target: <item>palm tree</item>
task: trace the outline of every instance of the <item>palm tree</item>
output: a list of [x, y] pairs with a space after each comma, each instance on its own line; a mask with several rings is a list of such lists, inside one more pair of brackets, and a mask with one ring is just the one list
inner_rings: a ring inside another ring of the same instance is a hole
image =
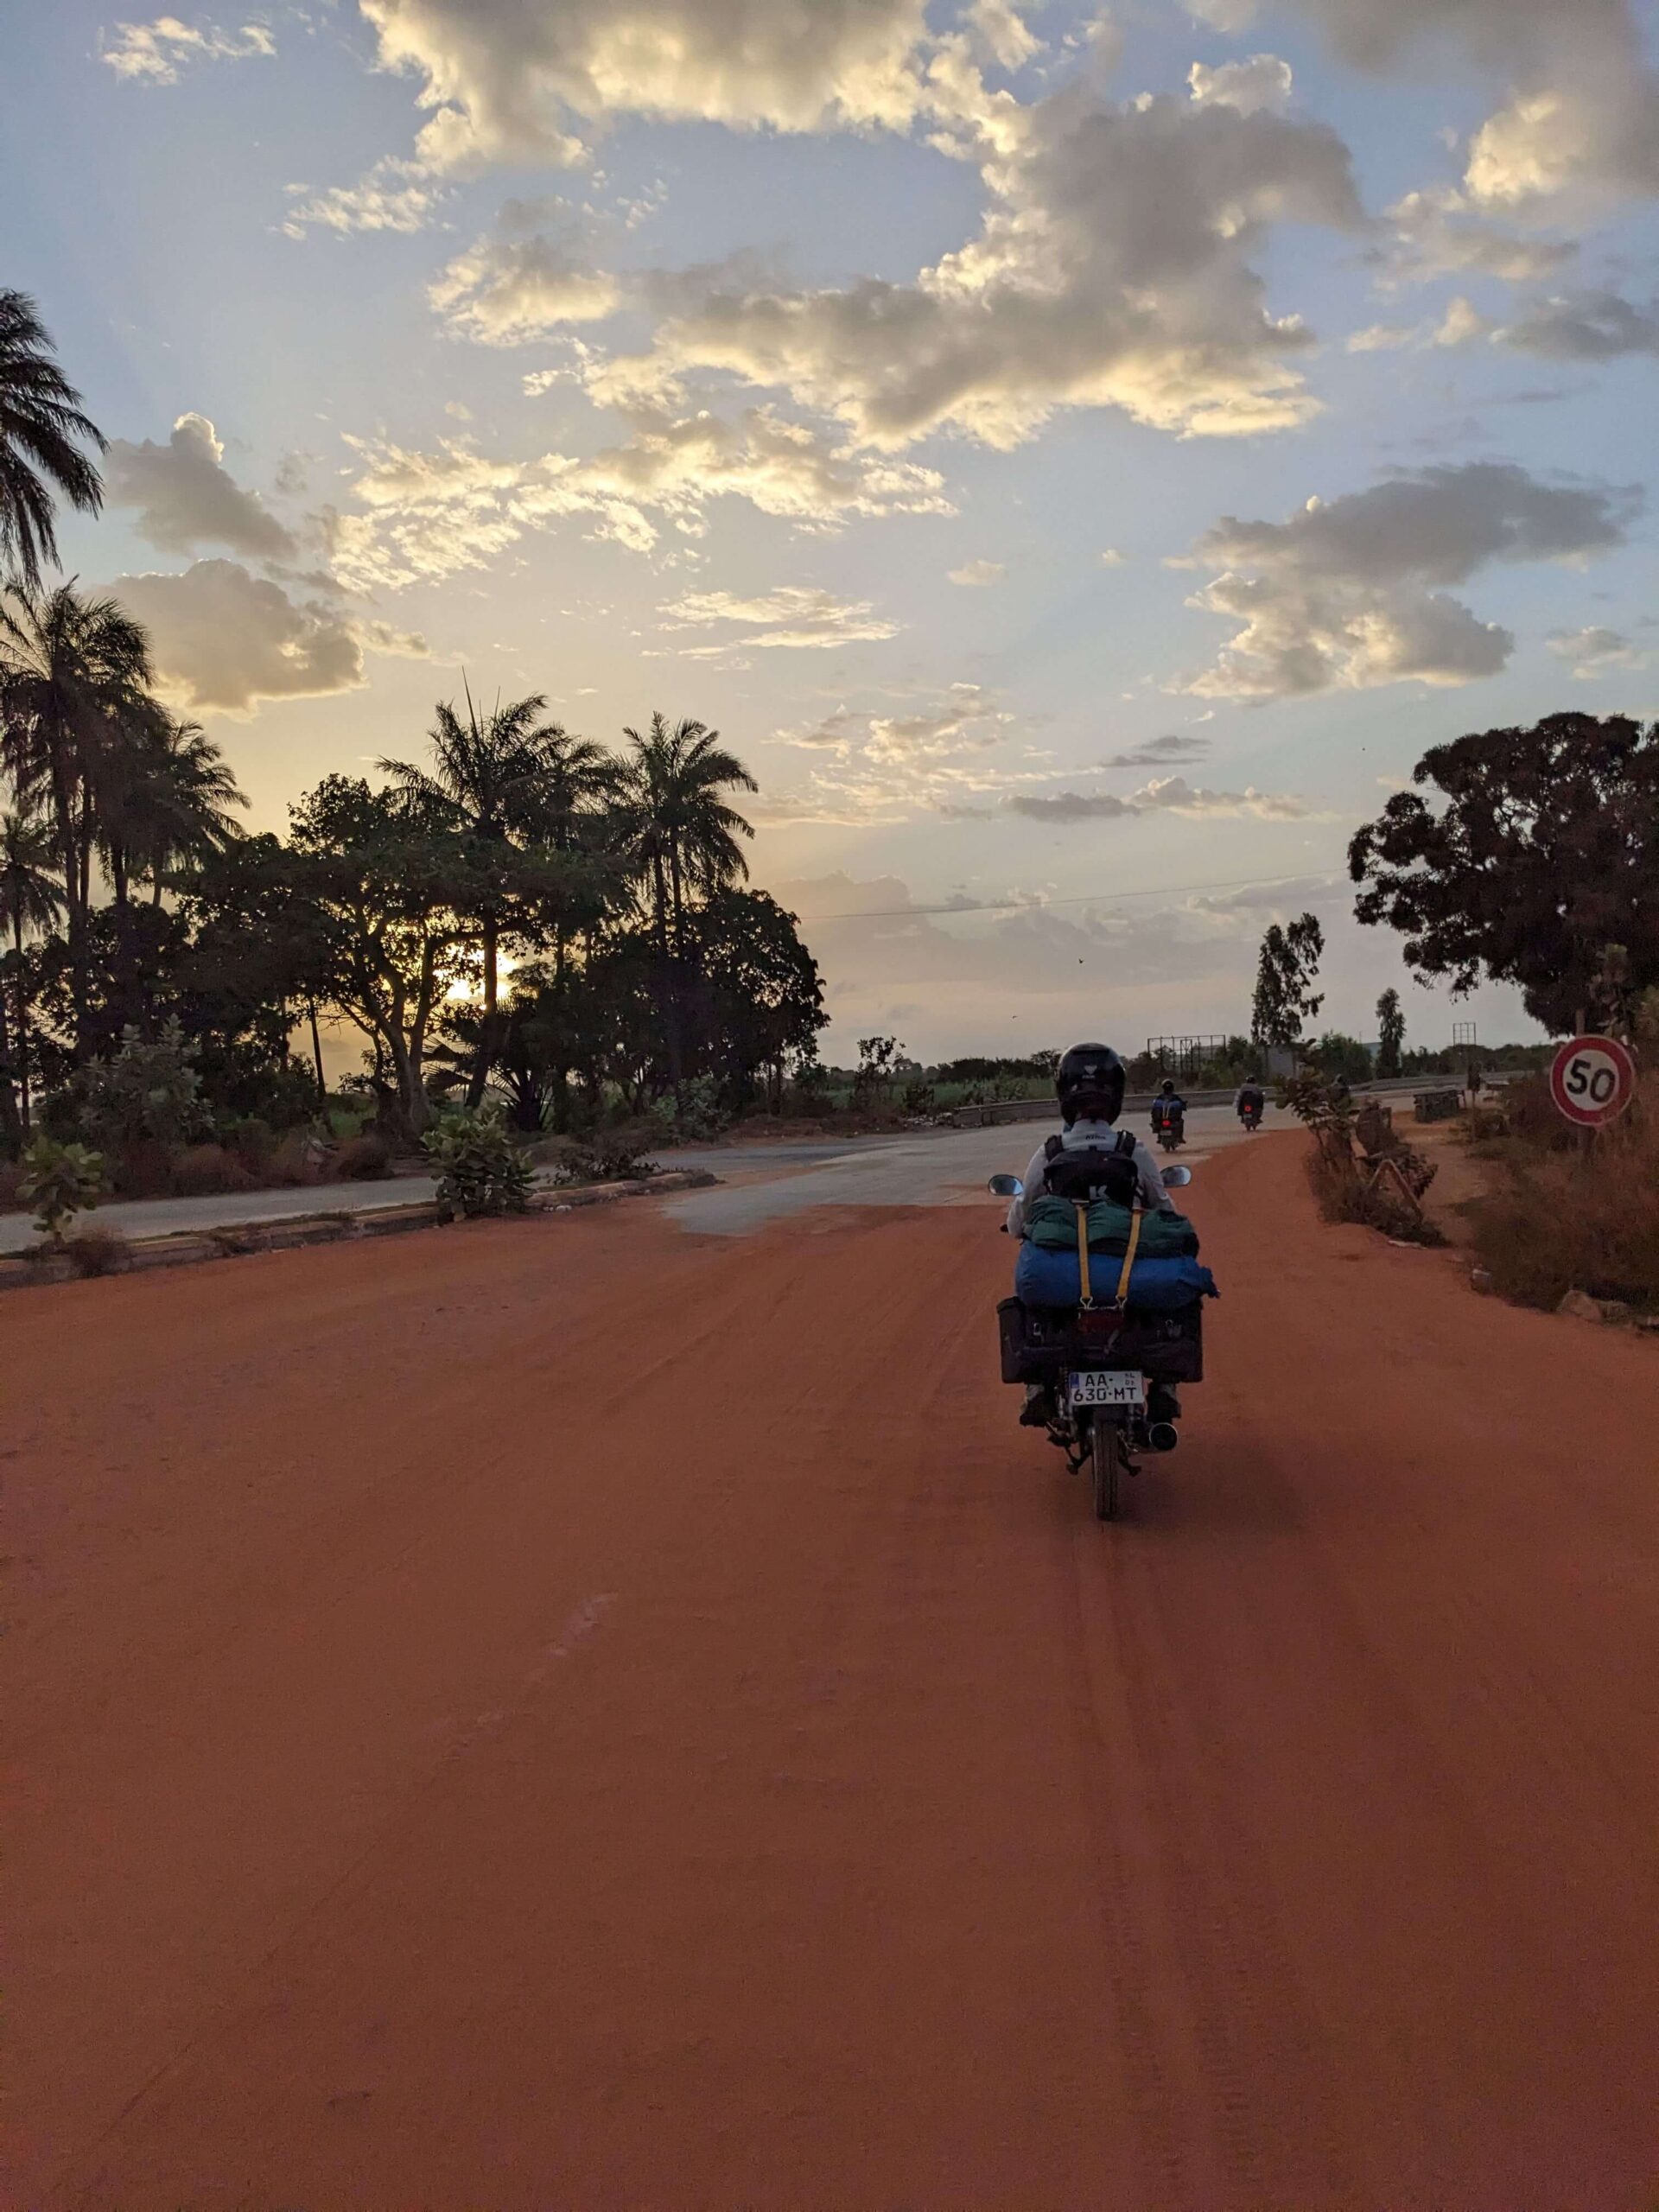
[[387, 758], [378, 762], [401, 796], [477, 842], [486, 884], [479, 911], [483, 971], [483, 1003], [478, 1046], [466, 1101], [474, 1109], [482, 1098], [493, 1053], [499, 1039], [499, 943], [506, 896], [499, 869], [503, 850], [534, 829], [537, 807], [545, 798], [549, 746], [565, 734], [539, 722], [548, 703], [543, 695], [533, 695], [481, 716], [467, 689], [464, 721], [450, 703], [439, 703], [429, 737], [434, 763], [432, 770]]
[[106, 834], [105, 858], [113, 885], [136, 869], [149, 876], [152, 905], [160, 906], [170, 872], [198, 863], [224, 849], [242, 833], [232, 810], [250, 804], [219, 747], [196, 721], [178, 720], [160, 709], [146, 719], [119, 801], [118, 816]]
[[691, 893], [705, 895], [747, 877], [747, 863], [738, 838], [753, 836], [753, 825], [720, 795], [729, 790], [759, 791], [755, 779], [734, 753], [721, 747], [719, 733], [684, 718], [671, 728], [658, 712], [643, 737], [631, 728], [623, 731], [633, 755], [626, 764], [623, 803], [636, 868], [647, 881], [652, 916], [662, 946], [678, 951], [682, 947], [685, 910]]
[[537, 839], [563, 853], [588, 850], [596, 833], [603, 834], [607, 810], [618, 795], [620, 771], [616, 759], [597, 742], [575, 736], [554, 724], [537, 733], [536, 775], [530, 798], [530, 817]]
[[113, 599], [80, 594], [71, 582], [48, 592], [18, 584], [0, 594], [0, 759], [19, 785], [44, 790], [65, 894], [77, 1052], [85, 1043], [86, 922], [91, 903], [92, 857], [99, 837], [99, 795], [108, 792], [138, 729], [156, 711], [149, 693], [151, 674], [146, 632]]
[[23, 943], [29, 933], [51, 930], [63, 909], [61, 880], [54, 864], [52, 829], [44, 817], [27, 805], [27, 794], [19, 794], [24, 803], [0, 817], [0, 924], [10, 938], [15, 983], [15, 1022], [22, 1131], [27, 1134], [31, 1122], [29, 1082], [29, 994]]
[[116, 991], [124, 1015], [149, 1034], [149, 1011], [135, 936], [130, 891], [136, 875], [149, 874], [153, 906], [159, 909], [170, 873], [200, 864], [241, 833], [231, 809], [248, 804], [219, 747], [196, 722], [178, 721], [154, 701], [146, 700], [120, 728], [119, 742], [103, 750], [94, 766], [94, 834], [98, 853], [112, 893], [116, 939]]
[[687, 906], [693, 893], [704, 896], [747, 877], [747, 863], [738, 839], [753, 836], [753, 827], [721, 794], [734, 790], [758, 791], [758, 783], [736, 755], [721, 746], [719, 734], [694, 720], [683, 719], [671, 728], [661, 713], [654, 713], [646, 734], [624, 729], [632, 755], [625, 765], [621, 809], [634, 868], [643, 881], [661, 962], [668, 1014], [671, 1078], [677, 1094], [682, 1080], [679, 1001]]
[[102, 504], [102, 485], [96, 467], [79, 448], [87, 443], [102, 452], [105, 441], [80, 408], [80, 395], [68, 383], [52, 358], [51, 343], [31, 299], [16, 289], [0, 289], [0, 571], [13, 564], [26, 586], [39, 587], [42, 563], [55, 564], [57, 556], [51, 487], [78, 508], [95, 513]]

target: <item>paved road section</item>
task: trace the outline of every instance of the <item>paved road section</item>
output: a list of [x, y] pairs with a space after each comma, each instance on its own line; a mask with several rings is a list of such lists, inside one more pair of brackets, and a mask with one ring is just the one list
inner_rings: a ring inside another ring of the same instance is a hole
[[1108, 1530], [996, 1379], [991, 1313], [1010, 1255], [976, 1206], [835, 1205], [734, 1236], [688, 1233], [656, 1205], [49, 1287], [7, 1307], [0, 1433], [10, 1488], [7, 2205], [93, 2212], [635, 2208], [1375, 2208], [1635, 2207], [1652, 2201], [1659, 2092], [1659, 1576], [1654, 1347], [1473, 1298], [1447, 1260], [1314, 1221], [1294, 1138], [1217, 1154], [1187, 1195], [1224, 1286], [1181, 1452], [1139, 1477], [1128, 1519]]
[[[814, 1208], [845, 1205], [987, 1205], [986, 1180], [993, 1172], [1024, 1173], [1045, 1132], [1040, 1125], [1023, 1124], [960, 1132], [931, 1133], [843, 1149], [818, 1162], [799, 1162], [784, 1174], [760, 1161], [721, 1166], [714, 1155], [709, 1160], [723, 1179], [721, 1186], [664, 1201], [670, 1217], [689, 1230], [744, 1236], [766, 1224]], [[1204, 1161], [1219, 1148], [1236, 1142], [1262, 1143], [1274, 1133], [1269, 1128], [1247, 1137], [1230, 1109], [1198, 1109], [1187, 1119], [1187, 1142], [1174, 1157], [1202, 1174]], [[988, 1224], [994, 1230], [997, 1216], [993, 1211]]]
[[[432, 1200], [437, 1192], [434, 1178], [403, 1175], [380, 1181], [357, 1181], [188, 1198], [118, 1201], [98, 1208], [96, 1221], [131, 1238], [289, 1219], [321, 1211], [366, 1212]], [[670, 1149], [653, 1155], [664, 1168], [708, 1166], [723, 1173], [727, 1162], [746, 1168], [755, 1164], [809, 1165], [841, 1155], [854, 1140], [839, 1142], [784, 1142]], [[28, 1213], [0, 1213], [0, 1253], [22, 1250], [37, 1238]], [[855, 1141], [879, 1144], [887, 1140]]]
[[[121, 1201], [97, 1210], [96, 1221], [132, 1238], [289, 1219], [321, 1211], [365, 1212], [431, 1200], [437, 1188], [432, 1178], [401, 1176], [383, 1182], [353, 1182], [192, 1198]], [[663, 1150], [653, 1155], [663, 1168], [703, 1166], [723, 1177], [813, 1167], [842, 1160], [877, 1159], [904, 1147], [906, 1159], [921, 1158], [921, 1148], [957, 1146], [967, 1158], [976, 1138], [995, 1165], [1023, 1168], [1038, 1134], [1027, 1124], [1004, 1130], [931, 1133], [918, 1136], [767, 1141]], [[0, 1213], [0, 1254], [20, 1251], [38, 1240], [31, 1218], [24, 1212]], [[1195, 1137], [1200, 1122], [1236, 1128], [1231, 1116], [1218, 1109], [1202, 1109], [1192, 1117]]]

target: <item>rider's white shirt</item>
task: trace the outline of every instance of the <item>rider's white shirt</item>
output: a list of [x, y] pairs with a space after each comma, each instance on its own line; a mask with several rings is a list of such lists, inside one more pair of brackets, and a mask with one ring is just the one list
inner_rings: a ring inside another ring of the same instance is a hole
[[[1137, 1139], [1133, 1155], [1139, 1179], [1141, 1203], [1145, 1207], [1171, 1209], [1173, 1204], [1162, 1181], [1159, 1166], [1149, 1148]], [[1119, 1132], [1112, 1123], [1080, 1120], [1061, 1132], [1062, 1148], [1071, 1151], [1096, 1147], [1103, 1150], [1114, 1148]], [[1047, 1162], [1045, 1147], [1038, 1147], [1023, 1178], [1026, 1192], [1034, 1196], [1039, 1194]], [[1023, 1194], [1012, 1201], [1006, 1222], [1009, 1235], [1023, 1237], [1026, 1229], [1026, 1199]]]

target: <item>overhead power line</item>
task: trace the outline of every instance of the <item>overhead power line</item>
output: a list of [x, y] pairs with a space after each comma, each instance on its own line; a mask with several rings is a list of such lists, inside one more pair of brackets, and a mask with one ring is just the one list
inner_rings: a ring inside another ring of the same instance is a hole
[[1190, 895], [1204, 892], [1260, 887], [1303, 881], [1321, 871], [1303, 870], [1292, 874], [1176, 886], [1144, 887], [1116, 892], [1072, 895], [1050, 899], [1014, 899], [998, 902], [963, 902], [929, 906], [912, 906], [899, 909], [862, 910], [797, 917], [804, 924], [876, 918], [906, 918], [966, 914], [1041, 911], [1058, 906], [1108, 905], [1131, 899]]

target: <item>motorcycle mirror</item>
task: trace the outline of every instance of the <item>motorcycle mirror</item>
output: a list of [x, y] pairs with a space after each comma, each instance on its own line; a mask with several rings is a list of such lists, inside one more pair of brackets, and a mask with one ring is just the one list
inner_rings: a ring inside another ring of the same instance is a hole
[[1180, 1187], [1190, 1184], [1192, 1179], [1191, 1169], [1184, 1165], [1171, 1165], [1161, 1169], [1161, 1180], [1166, 1187]]
[[1000, 1197], [1011, 1198], [1023, 1196], [1024, 1185], [1020, 1177], [1007, 1173], [995, 1173], [989, 1178], [988, 1187], [991, 1192]]

